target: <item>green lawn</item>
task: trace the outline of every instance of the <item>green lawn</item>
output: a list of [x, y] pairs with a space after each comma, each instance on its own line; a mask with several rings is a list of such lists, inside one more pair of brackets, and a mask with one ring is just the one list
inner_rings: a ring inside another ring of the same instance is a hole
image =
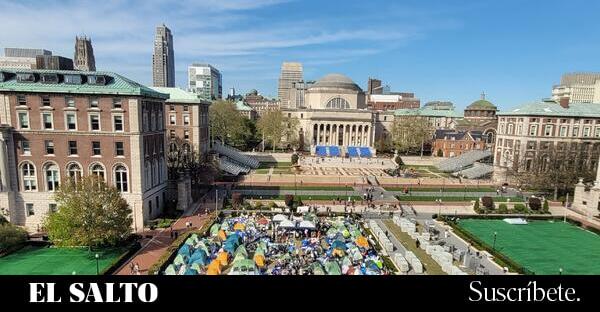
[[511, 225], [502, 220], [478, 219], [463, 219], [458, 222], [459, 226], [471, 235], [475, 236], [489, 246], [494, 246], [494, 232], [497, 233], [495, 246], [496, 250], [536, 274], [558, 274], [561, 267], [564, 274], [600, 274], [600, 262], [597, 257], [600, 253], [600, 236], [596, 234], [571, 224], [558, 221], [531, 221], [526, 225]]
[[[462, 188], [448, 188], [450, 187], [442, 188], [443, 187], [436, 188], [426, 187], [422, 188], [414, 187], [408, 187], [409, 190], [415, 192], [431, 192], [440, 193], [440, 189], [443, 189], [443, 192], [481, 192], [496, 192], [495, 188], [488, 187]], [[395, 187], [384, 187], [388, 191], [404, 191], [405, 187], [401, 186], [399, 187], [393, 186]]]
[[[0, 275], [71, 275], [74, 271], [78, 275], [96, 275], [96, 266], [95, 251], [90, 255], [87, 248], [54, 248], [31, 246], [27, 246], [19, 250], [4, 257], [0, 258]], [[107, 249], [97, 252], [100, 256], [99, 261], [99, 271], [101, 272], [111, 266], [117, 258], [124, 254], [127, 250], [123, 248], [117, 248], [113, 249]]]
[[[308, 200], [333, 200], [338, 198], [341, 200], [348, 199], [348, 197], [352, 200], [358, 201], [362, 200], [362, 196], [345, 196], [343, 194], [338, 196], [330, 195], [300, 195], [294, 196], [295, 199]], [[261, 196], [243, 196], [247, 199], [253, 199], [274, 200], [284, 200], [286, 195], [263, 195]]]
[[291, 162], [261, 162], [259, 165], [259, 169], [263, 169], [274, 168], [290, 168], [291, 166]]
[[[479, 197], [473, 197], [465, 196], [467, 197], [459, 196], [437, 196], [433, 194], [430, 196], [422, 196], [400, 195], [395, 197], [402, 201], [435, 201], [440, 198], [442, 199], [442, 202], [465, 202], [479, 199]], [[522, 199], [518, 197], [493, 197], [494, 202], [506, 202], [509, 198], [511, 203], [522, 203]]]

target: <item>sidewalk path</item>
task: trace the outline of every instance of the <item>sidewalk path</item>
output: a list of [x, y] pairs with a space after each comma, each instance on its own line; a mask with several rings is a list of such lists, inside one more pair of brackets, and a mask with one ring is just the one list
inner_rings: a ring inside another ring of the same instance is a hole
[[[132, 275], [130, 268], [130, 263], [137, 263], [139, 267], [141, 275], [148, 275], [148, 270], [167, 250], [167, 249], [174, 240], [171, 236], [171, 231], [168, 227], [164, 229], [150, 230], [139, 233], [144, 238], [140, 241], [142, 248], [135, 254], [113, 274], [118, 275]], [[183, 235], [187, 231], [200, 228], [208, 218], [208, 212], [214, 211], [215, 205], [215, 196], [214, 192], [209, 192], [204, 196], [205, 202], [201, 199], [187, 210], [183, 214], [180, 218], [173, 223], [172, 227], [173, 231], [177, 231], [179, 235]], [[186, 228], [186, 222], [192, 222], [192, 228]], [[222, 207], [222, 199], [220, 199], [218, 204], [220, 210]]]

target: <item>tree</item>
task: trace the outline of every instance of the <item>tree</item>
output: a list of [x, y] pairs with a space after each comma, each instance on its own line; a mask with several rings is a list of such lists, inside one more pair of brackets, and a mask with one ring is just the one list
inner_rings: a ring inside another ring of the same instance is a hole
[[219, 175], [218, 165], [208, 160], [205, 156], [200, 154], [194, 145], [178, 137], [174, 139], [171, 139], [166, 156], [166, 160], [169, 179], [176, 180], [179, 178], [182, 173], [186, 172], [190, 175], [191, 181], [193, 186], [211, 184]]
[[396, 155], [395, 159], [394, 159], [398, 169], [403, 169], [405, 165], [400, 155], [398, 155], [400, 154]]
[[7, 223], [0, 223], [0, 253], [1, 253], [13, 247], [23, 243], [27, 240], [28, 235], [26, 231], [23, 229], [10, 223], [6, 222]]
[[274, 152], [276, 147], [280, 145], [283, 140], [298, 148], [299, 143], [297, 130], [299, 123], [297, 118], [284, 116], [281, 110], [273, 110], [265, 113], [258, 121], [256, 126], [259, 134], [264, 136], [264, 140], [270, 143]]
[[389, 152], [392, 150], [392, 141], [391, 136], [387, 135], [384, 134], [383, 136], [375, 141], [375, 149], [376, 147], [378, 153], [382, 153]]
[[293, 153], [291, 157], [291, 164], [293, 165], [297, 165], [298, 163], [299, 157], [297, 153]]
[[47, 216], [44, 225], [52, 242], [59, 246], [86, 246], [90, 247], [105, 246], [113, 246], [122, 242], [130, 235], [132, 223], [131, 210], [128, 204], [115, 187], [107, 185], [104, 180], [94, 175], [90, 175], [77, 180], [69, 179], [64, 182], [54, 194], [54, 198], [58, 204], [58, 211]]
[[392, 129], [392, 143], [395, 149], [399, 152], [408, 154], [410, 153], [414, 153], [420, 150], [421, 154], [423, 153], [423, 145], [432, 138], [434, 129], [431, 126], [428, 120], [419, 116], [410, 116], [408, 117], [399, 118], [394, 121]]
[[438, 149], [437, 152], [437, 157], [443, 157], [443, 153], [442, 149]]
[[219, 100], [214, 102], [210, 107], [209, 112], [211, 134], [213, 138], [227, 144], [242, 148], [243, 149], [247, 148], [247, 145], [255, 141], [254, 139], [255, 134], [253, 121], [250, 120], [242, 115], [236, 108], [235, 104], [232, 102]]

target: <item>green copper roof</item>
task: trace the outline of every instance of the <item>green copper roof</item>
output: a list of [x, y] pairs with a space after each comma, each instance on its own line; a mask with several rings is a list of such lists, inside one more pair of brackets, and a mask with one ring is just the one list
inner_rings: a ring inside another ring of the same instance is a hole
[[425, 107], [409, 109], [399, 109], [395, 110], [394, 115], [397, 116], [415, 116], [436, 117], [460, 118], [464, 116], [453, 109], [432, 109], [432, 107], [426, 106]]
[[503, 116], [544, 116], [567, 117], [600, 117], [600, 103], [569, 103], [569, 108], [564, 108], [557, 103], [552, 101], [547, 101], [543, 102], [528, 103], [508, 111], [500, 112], [496, 115]]
[[[110, 72], [90, 71], [50, 70], [11, 69], [7, 68], [0, 68], [0, 72], [4, 74], [5, 81], [0, 81], [0, 91], [28, 92], [51, 93], [99, 94], [144, 96], [164, 99], [168, 99], [168, 95], [156, 91], [118, 74]], [[106, 85], [92, 85], [85, 82], [81, 84], [64, 84], [62, 75], [79, 75], [83, 76], [96, 75], [104, 75], [107, 79]], [[43, 74], [56, 74], [60, 77], [58, 83], [44, 83], [40, 82], [39, 78], [34, 82], [17, 82], [16, 77], [16, 73], [33, 73], [38, 75]]]
[[188, 92], [180, 88], [156, 87], [149, 87], [159, 93], [168, 94], [170, 98], [165, 102], [172, 103], [205, 103], [209, 104], [210, 102], [202, 99], [198, 97], [195, 93]]
[[240, 100], [235, 103], [236, 105], [236, 109], [239, 111], [251, 111], [252, 109], [251, 107], [246, 104], [242, 101]]
[[467, 107], [467, 109], [481, 109], [496, 110], [497, 108], [495, 105], [488, 101], [483, 99], [482, 99], [474, 102]]

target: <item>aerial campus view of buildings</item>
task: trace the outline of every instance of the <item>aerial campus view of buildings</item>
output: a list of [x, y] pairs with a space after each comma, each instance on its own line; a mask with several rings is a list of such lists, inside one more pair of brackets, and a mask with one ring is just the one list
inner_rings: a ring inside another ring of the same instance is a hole
[[[600, 266], [594, 257], [600, 253], [600, 73], [584, 72], [564, 73], [558, 85], [548, 86], [548, 96], [501, 111], [484, 91], [461, 111], [450, 101], [422, 102], [414, 92], [397, 92], [377, 78], [365, 77], [364, 87], [344, 74], [332, 73], [319, 77], [307, 77], [303, 62], [282, 62], [275, 97], [265, 96], [255, 89], [241, 95], [233, 88], [224, 93], [221, 70], [211, 63], [189, 63], [185, 88], [175, 87], [175, 49], [171, 29], [164, 24], [155, 27], [151, 86], [127, 78], [127, 73], [97, 70], [91, 37], [76, 36], [73, 60], [44, 49], [5, 47], [0, 62], [0, 139], [0, 274], [27, 274], [308, 275], [393, 275], [582, 274], [600, 274]], [[116, 194], [121, 201], [93, 201]], [[86, 177], [94, 177], [93, 184], [86, 184]], [[112, 214], [122, 215], [120, 224]]]

